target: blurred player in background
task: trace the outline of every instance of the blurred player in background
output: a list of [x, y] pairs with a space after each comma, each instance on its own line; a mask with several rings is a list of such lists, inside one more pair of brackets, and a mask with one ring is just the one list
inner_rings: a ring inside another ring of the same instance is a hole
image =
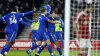
[[[34, 20], [33, 21], [28, 19], [27, 17], [24, 17], [25, 20], [31, 23], [32, 36], [32, 47], [33, 45], [36, 41], [36, 37], [39, 26], [38, 17], [37, 16], [33, 18]], [[34, 28], [34, 26], [35, 26], [35, 27]]]
[[27, 51], [26, 51], [28, 55], [29, 56], [31, 56], [31, 51], [38, 47], [42, 44], [42, 40], [43, 41], [47, 43], [47, 48], [51, 56], [55, 56], [52, 51], [51, 45], [49, 44], [51, 44], [48, 36], [46, 32], [46, 22], [56, 23], [60, 23], [62, 22], [57, 22], [49, 20], [45, 15], [47, 14], [47, 11], [44, 7], [42, 10], [42, 13], [38, 19], [39, 25], [39, 27], [37, 33], [37, 38], [36, 36], [37, 41], [32, 47], [32, 48]]
[[3, 21], [5, 21], [7, 23], [7, 27], [6, 27], [5, 31], [7, 35], [6, 42], [5, 46], [3, 47], [1, 52], [0, 55], [1, 56], [5, 56], [5, 52], [6, 54], [10, 49], [14, 43], [15, 41], [18, 29], [18, 23], [20, 22], [25, 25], [29, 27], [30, 27], [30, 24], [28, 24], [22, 20], [22, 17], [33, 13], [35, 11], [30, 11], [23, 13], [17, 13], [17, 11], [16, 7], [13, 7], [12, 10], [12, 12], [0, 18], [0, 22]]
[[60, 14], [59, 14], [56, 20], [57, 21], [62, 23], [60, 24], [55, 24], [55, 33], [58, 41], [59, 40], [60, 40], [62, 44], [62, 45], [64, 49], [64, 40], [62, 34], [62, 32], [64, 28], [64, 23], [61, 17], [63, 16]]
[[31, 26], [32, 32], [32, 47], [34, 45], [36, 41], [36, 37], [39, 26], [38, 17], [36, 17], [35, 16], [34, 21]]
[[[50, 41], [51, 42], [55, 44], [56, 45], [56, 49], [60, 55], [61, 56], [63, 56], [62, 52], [58, 44], [58, 43], [55, 33], [55, 24], [48, 22], [47, 33], [49, 37]], [[43, 44], [39, 49], [37, 53], [36, 52], [35, 56], [39, 56], [39, 55], [46, 46], [46, 43], [43, 43]], [[48, 19], [52, 20], [53, 22], [57, 16], [58, 15], [54, 12], [56, 11], [52, 11], [52, 13], [50, 17]]]
[[80, 52], [79, 52], [78, 56], [87, 56], [88, 54], [88, 50], [90, 42], [90, 36], [91, 38], [90, 33], [89, 29], [90, 30], [89, 24], [90, 25], [91, 24], [90, 21], [91, 20], [90, 15], [91, 14], [93, 9], [92, 8], [91, 6], [86, 6], [88, 7], [84, 9], [86, 10], [80, 12], [77, 16], [76, 19], [76, 21], [74, 23], [74, 29], [76, 32], [76, 39], [78, 40], [80, 48]]

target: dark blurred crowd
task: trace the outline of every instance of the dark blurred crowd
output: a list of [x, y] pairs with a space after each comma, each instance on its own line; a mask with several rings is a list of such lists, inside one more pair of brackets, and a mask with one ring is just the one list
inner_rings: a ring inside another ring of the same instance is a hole
[[[0, 17], [4, 16], [5, 14], [10, 13], [12, 11], [12, 7], [14, 7], [17, 6], [18, 7], [18, 10], [19, 12], [23, 13], [23, 12], [30, 11], [30, 10], [33, 10], [33, 7], [36, 7], [38, 11], [42, 3], [43, 4], [45, 0], [0, 0]], [[62, 14], [64, 19], [64, 3], [66, 2], [64, 0], [51, 0], [53, 2], [53, 5], [52, 8], [55, 8], [55, 10], [57, 10], [57, 13]], [[1, 39], [5, 37], [5, 33], [4, 30], [6, 26], [5, 22], [2, 23], [0, 23], [0, 39]], [[24, 25], [21, 24], [19, 24], [19, 31], [18, 31], [18, 36], [21, 33], [24, 27]], [[27, 16], [27, 17], [30, 17], [30, 16]], [[31, 15], [31, 16], [33, 16]]]
[[52, 8], [56, 8], [54, 9], [59, 11], [56, 13], [61, 14], [63, 15], [63, 16], [62, 16], [64, 20], [64, 7], [65, 7], [64, 3], [65, 5], [65, 0], [51, 0], [53, 1], [53, 4]]

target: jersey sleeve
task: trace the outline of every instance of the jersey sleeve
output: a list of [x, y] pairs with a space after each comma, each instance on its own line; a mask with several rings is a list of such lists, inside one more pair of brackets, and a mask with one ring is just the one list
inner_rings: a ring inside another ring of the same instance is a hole
[[21, 13], [20, 12], [20, 16], [24, 16], [34, 13], [34, 11], [27, 11], [29, 12]]
[[25, 25], [26, 26], [30, 27], [30, 24], [29, 24], [22, 20], [24, 19], [20, 18], [19, 22]]
[[60, 18], [61, 24], [61, 28], [64, 28], [64, 21], [61, 19]]
[[50, 20], [46, 17], [45, 16], [45, 21], [49, 22], [48, 21]]
[[0, 22], [5, 21], [6, 16], [4, 16], [0, 18]]
[[26, 17], [24, 17], [25, 20], [32, 24], [34, 22]]

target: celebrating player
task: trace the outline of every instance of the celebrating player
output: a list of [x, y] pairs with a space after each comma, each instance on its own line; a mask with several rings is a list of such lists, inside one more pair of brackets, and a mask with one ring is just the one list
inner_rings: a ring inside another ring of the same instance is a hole
[[[57, 51], [59, 52], [60, 56], [64, 56], [62, 54], [62, 52], [59, 46], [58, 47], [58, 43], [55, 33], [55, 24], [48, 22], [47, 32], [50, 40], [50, 42], [54, 43], [56, 46]], [[46, 46], [46, 43], [43, 43], [43, 44], [39, 49], [37, 53], [36, 52], [35, 56], [39, 56], [39, 55]], [[54, 21], [55, 19], [56, 16], [57, 18], [57, 15], [53, 10], [51, 16], [49, 19]]]
[[56, 21], [61, 22], [61, 24], [55, 24], [55, 33], [58, 40], [60, 40], [64, 48], [64, 43], [63, 39], [62, 32], [64, 28], [64, 23], [62, 19], [61, 20], [61, 15], [57, 15], [59, 16], [57, 17]]
[[85, 8], [85, 10], [81, 12], [77, 15], [76, 20], [74, 23], [74, 27], [76, 28], [74, 28], [76, 31], [77, 40], [79, 41], [80, 51], [79, 55], [77, 56], [87, 56], [88, 52], [88, 48], [90, 43], [90, 31], [89, 33], [90, 27], [89, 29], [90, 22], [90, 18], [91, 20], [90, 15], [92, 11], [92, 7], [88, 6], [89, 7]]
[[32, 48], [27, 51], [28, 55], [31, 56], [31, 51], [40, 46], [43, 40], [47, 43], [47, 48], [51, 56], [54, 56], [53, 52], [52, 54], [52, 49], [50, 44], [51, 44], [48, 36], [46, 32], [46, 22], [56, 23], [60, 23], [61, 22], [57, 22], [49, 20], [45, 15], [47, 14], [47, 10], [46, 9], [42, 9], [42, 13], [39, 18], [38, 20], [39, 24], [39, 27], [37, 33], [38, 31], [37, 35], [38, 34], [36, 38], [37, 40], [36, 44], [33, 45]]
[[5, 46], [3, 47], [1, 52], [0, 55], [1, 56], [5, 56], [5, 52], [8, 52], [14, 43], [15, 41], [18, 29], [18, 23], [20, 22], [25, 25], [29, 27], [31, 25], [29, 24], [28, 24], [22, 20], [22, 17], [33, 13], [35, 11], [31, 11], [23, 13], [19, 13], [15, 12], [17, 11], [16, 7], [13, 7], [12, 10], [12, 12], [0, 18], [0, 22], [3, 21], [5, 21], [7, 24], [7, 26], [5, 30], [7, 35], [6, 42]]
[[[36, 41], [36, 37], [39, 26], [38, 19], [38, 17], [34, 17], [34, 20], [33, 21], [28, 19], [28, 18], [25, 17], [23, 18], [32, 24], [31, 26], [32, 32], [32, 46]], [[34, 26], [35, 26], [35, 27], [34, 28]]]

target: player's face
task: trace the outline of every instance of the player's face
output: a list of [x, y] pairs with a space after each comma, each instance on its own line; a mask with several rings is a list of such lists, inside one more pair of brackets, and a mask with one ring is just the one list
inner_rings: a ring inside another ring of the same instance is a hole
[[57, 17], [57, 14], [53, 12], [53, 16], [54, 18]]
[[36, 21], [38, 21], [38, 18], [33, 19]]
[[47, 10], [45, 10], [44, 14], [45, 12], [45, 16], [47, 14]]

